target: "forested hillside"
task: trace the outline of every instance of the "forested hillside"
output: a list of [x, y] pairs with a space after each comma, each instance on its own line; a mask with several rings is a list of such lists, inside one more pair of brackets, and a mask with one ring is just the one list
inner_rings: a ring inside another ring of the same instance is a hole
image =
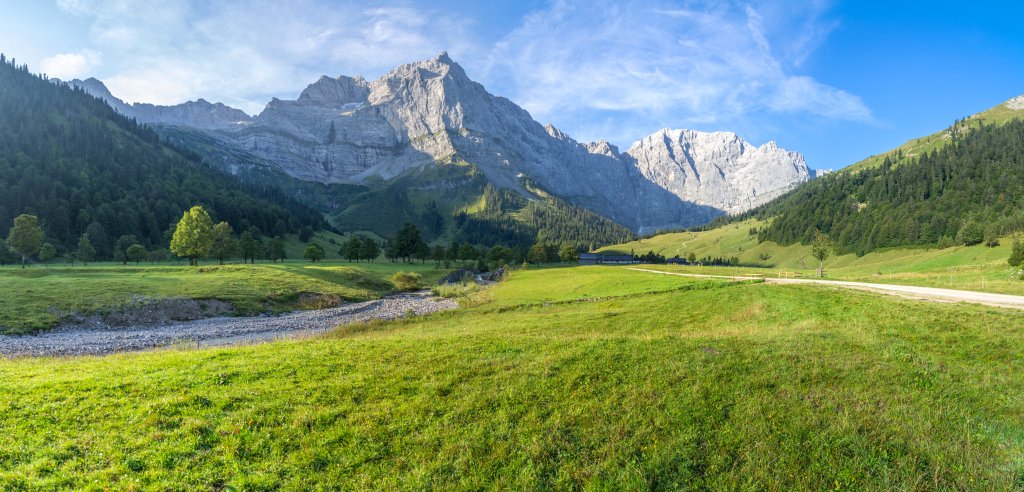
[[62, 249], [73, 247], [81, 235], [87, 232], [101, 257], [109, 256], [113, 242], [123, 234], [132, 234], [146, 246], [165, 246], [169, 238], [167, 231], [191, 205], [204, 204], [217, 221], [228, 221], [238, 232], [255, 226], [268, 234], [283, 234], [307, 226], [318, 229], [325, 225], [321, 213], [286, 196], [276, 188], [246, 185], [205, 165], [197, 155], [165, 145], [154, 131], [114, 112], [104, 101], [29, 73], [27, 66], [20, 66], [0, 55], [0, 231], [6, 232], [17, 215], [25, 213], [39, 216], [47, 240]]
[[758, 232], [759, 239], [786, 244], [809, 241], [817, 229], [830, 235], [840, 253], [864, 253], [880, 248], [916, 245], [978, 244], [1024, 228], [1024, 139], [1024, 121], [1015, 120], [1002, 125], [982, 125], [965, 133], [953, 132], [949, 144], [897, 166], [888, 158], [879, 166], [855, 172], [832, 174], [806, 184], [777, 200], [732, 220], [754, 217], [770, 222]]

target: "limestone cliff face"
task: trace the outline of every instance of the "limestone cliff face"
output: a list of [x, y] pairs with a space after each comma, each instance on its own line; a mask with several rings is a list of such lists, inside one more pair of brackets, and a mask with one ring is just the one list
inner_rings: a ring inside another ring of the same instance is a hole
[[663, 129], [641, 140], [627, 151], [644, 177], [684, 200], [717, 208], [731, 214], [745, 211], [767, 202], [795, 186], [810, 179], [812, 175], [800, 154], [779, 148], [774, 141], [758, 147], [753, 146], [734, 133], [726, 132], [707, 133], [688, 130]]
[[86, 90], [109, 101], [118, 111], [148, 123], [198, 128], [233, 151], [229, 170], [247, 165], [246, 159], [270, 164], [299, 179], [323, 182], [362, 183], [373, 177], [388, 178], [435, 163], [461, 160], [475, 165], [496, 186], [525, 192], [526, 181], [570, 202], [592, 210], [640, 232], [701, 224], [725, 212], [741, 212], [770, 199], [811, 177], [801, 155], [778, 148], [772, 143], [755, 148], [734, 134], [665, 129], [646, 138], [624, 153], [605, 141], [582, 144], [552, 126], [543, 127], [524, 110], [507, 99], [489, 94], [483, 86], [469, 79], [463, 69], [444, 53], [430, 60], [404, 65], [369, 83], [361, 77], [323, 77], [305, 89], [295, 101], [273, 99], [259, 115], [250, 118], [241, 111], [200, 100], [175, 106], [127, 105], [113, 97], [98, 80], [75, 81]]

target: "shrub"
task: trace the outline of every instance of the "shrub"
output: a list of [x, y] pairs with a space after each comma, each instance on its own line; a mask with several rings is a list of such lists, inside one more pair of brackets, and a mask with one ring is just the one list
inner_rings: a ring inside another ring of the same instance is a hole
[[420, 289], [422, 286], [422, 278], [420, 273], [399, 271], [392, 275], [390, 279], [392, 283], [397, 291], [412, 291]]
[[439, 285], [432, 288], [433, 295], [444, 298], [464, 298], [480, 290], [481, 286], [475, 282], [466, 282], [464, 283]]

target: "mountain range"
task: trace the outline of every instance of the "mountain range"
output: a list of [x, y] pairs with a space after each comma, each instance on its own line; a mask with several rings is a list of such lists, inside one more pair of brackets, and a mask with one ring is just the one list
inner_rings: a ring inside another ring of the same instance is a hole
[[[733, 133], [662, 129], [645, 137], [624, 152], [605, 141], [580, 143], [553, 126], [537, 123], [529, 113], [508, 99], [493, 95], [472, 79], [445, 52], [432, 59], [399, 66], [373, 82], [360, 77], [323, 77], [306, 87], [296, 100], [272, 99], [257, 116], [203, 99], [172, 106], [124, 103], [96, 79], [73, 80], [68, 83], [101, 98], [120, 113], [156, 128], [158, 132], [200, 152], [207, 161], [234, 175], [256, 171], [279, 172], [303, 182], [342, 185], [346, 193], [380, 189], [400, 180], [406, 183], [403, 191], [454, 188], [467, 173], [481, 176], [488, 186], [530, 201], [552, 199], [583, 208], [639, 233], [701, 225], [721, 215], [740, 213], [767, 202], [815, 176], [800, 154], [780, 148], [772, 141], [758, 148]], [[471, 214], [484, 189], [479, 186], [455, 202], [440, 204], [445, 215]], [[340, 227], [347, 227], [345, 207], [357, 206], [350, 197], [335, 197], [334, 223]], [[444, 166], [460, 167], [455, 180], [450, 172], [433, 172]], [[424, 200], [410, 200], [421, 208]]]

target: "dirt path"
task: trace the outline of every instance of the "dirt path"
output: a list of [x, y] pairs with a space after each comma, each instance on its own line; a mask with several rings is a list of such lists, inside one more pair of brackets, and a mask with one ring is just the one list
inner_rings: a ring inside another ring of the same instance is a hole
[[428, 291], [390, 296], [381, 299], [320, 310], [300, 311], [278, 316], [236, 317], [211, 318], [152, 327], [106, 328], [65, 328], [36, 335], [16, 336], [0, 335], [0, 356], [12, 357], [29, 356], [96, 355], [118, 352], [143, 350], [174, 345], [191, 346], [212, 346], [256, 343], [291, 336], [324, 333], [338, 325], [377, 319], [396, 319], [410, 314], [419, 315], [457, 308], [457, 303], [449, 300], [432, 297]]
[[[764, 278], [765, 283], [774, 284], [811, 284], [824, 285], [875, 292], [908, 298], [936, 302], [966, 302], [1004, 308], [1024, 309], [1024, 296], [1020, 296], [917, 286], [913, 286], [816, 279]], [[629, 268], [632, 270], [653, 273], [690, 277], [731, 279], [736, 280], [748, 280], [761, 277], [689, 274], [637, 268]]]

